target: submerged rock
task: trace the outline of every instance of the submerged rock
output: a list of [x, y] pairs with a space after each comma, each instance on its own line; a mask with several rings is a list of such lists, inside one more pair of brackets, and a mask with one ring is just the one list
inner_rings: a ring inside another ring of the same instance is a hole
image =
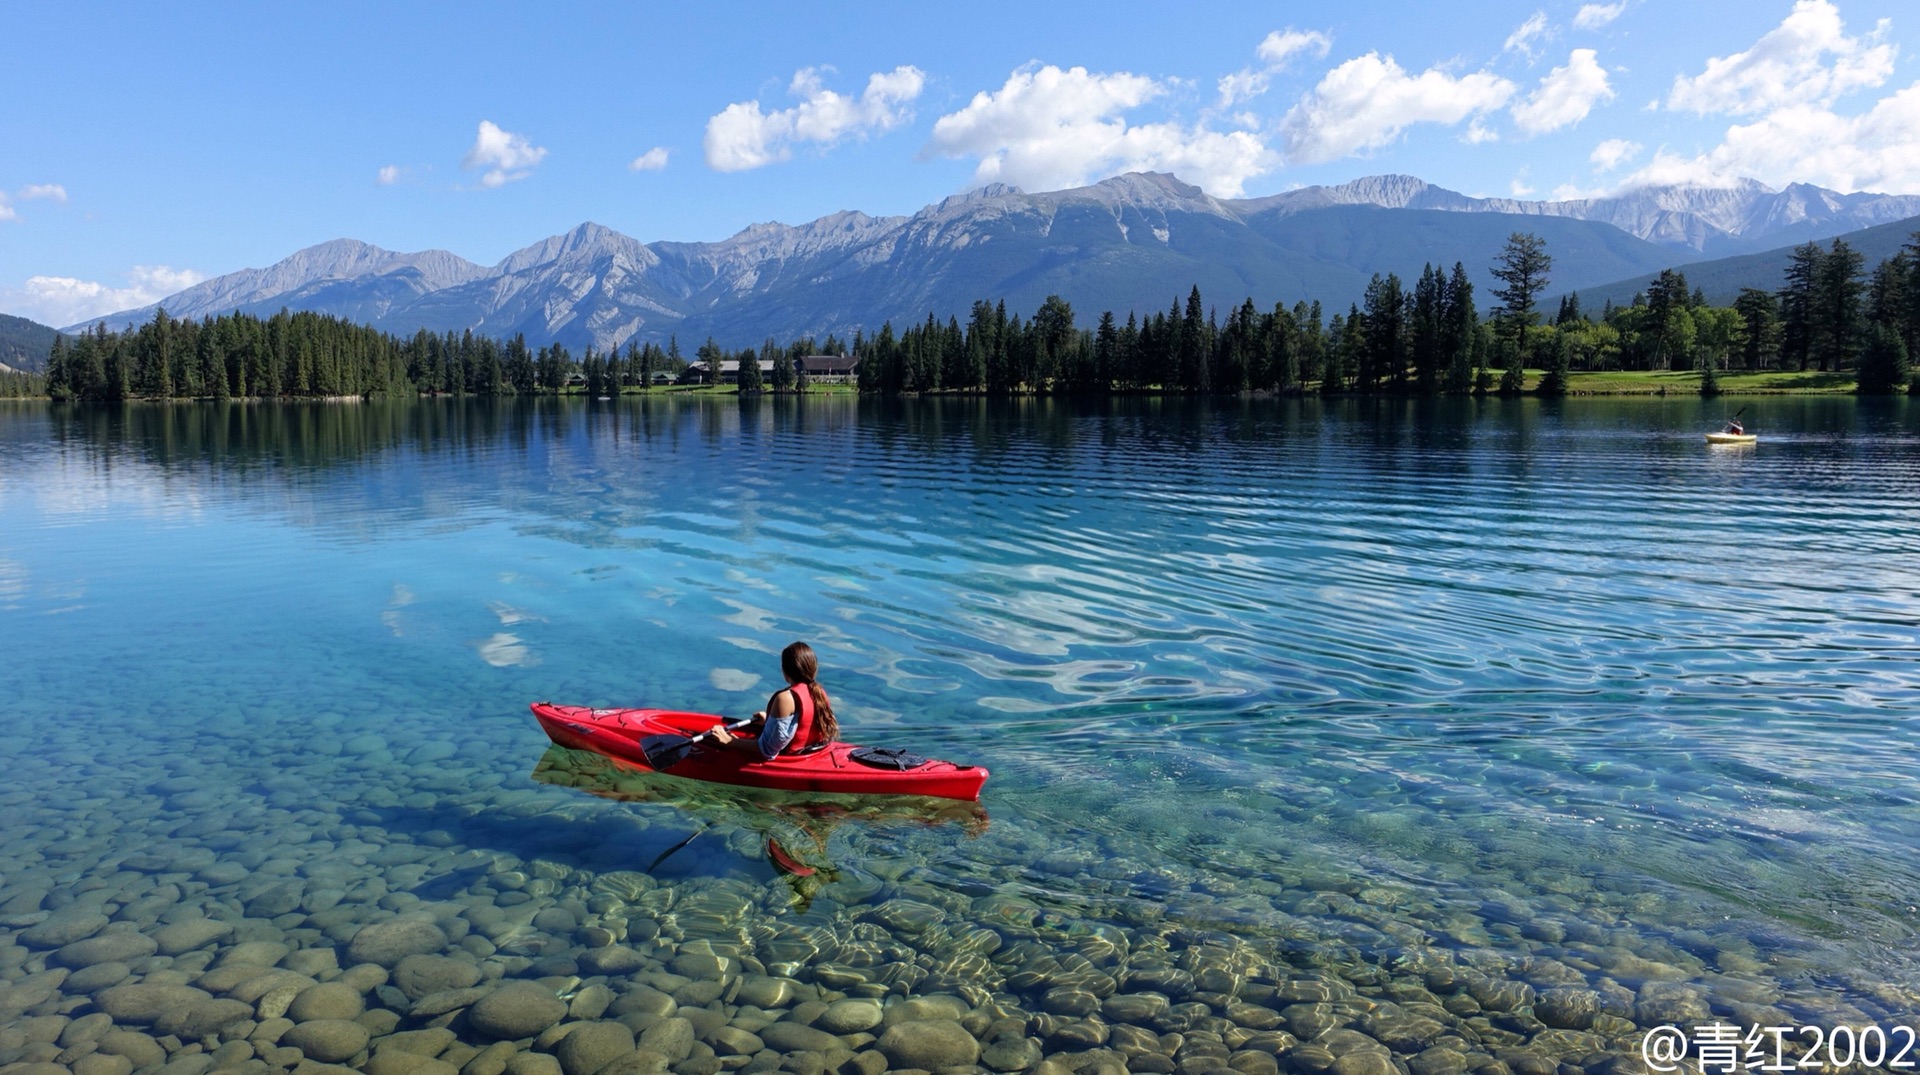
[[154, 1024], [172, 1012], [184, 1012], [199, 1002], [213, 999], [211, 995], [203, 990], [184, 985], [138, 983], [116, 986], [101, 993], [94, 999], [98, 1008], [112, 1017], [116, 1023], [135, 1026], [146, 1026]]
[[577, 1025], [559, 1043], [554, 1052], [565, 1075], [594, 1075], [609, 1063], [634, 1051], [637, 1042], [630, 1028], [617, 1022], [588, 1022]]
[[931, 1070], [974, 1065], [980, 1058], [980, 1045], [977, 1039], [957, 1022], [941, 1020], [910, 1020], [892, 1023], [874, 1046], [887, 1058], [892, 1067]]
[[347, 957], [349, 963], [374, 963], [391, 969], [408, 956], [439, 952], [447, 947], [449, 940], [444, 931], [430, 919], [402, 918], [362, 927], [354, 936], [348, 948]]
[[349, 1060], [366, 1048], [370, 1039], [369, 1031], [357, 1022], [339, 1019], [323, 1019], [296, 1025], [281, 1037], [282, 1043], [298, 1048], [306, 1057], [326, 1063], [336, 1063]]
[[358, 1018], [366, 1009], [365, 1001], [360, 991], [344, 983], [335, 982], [312, 985], [298, 992], [285, 1010], [285, 1014], [297, 1023], [319, 1020], [350, 1020]]
[[481, 1034], [492, 1039], [516, 1039], [530, 1037], [556, 1024], [566, 1015], [567, 1005], [549, 989], [531, 982], [512, 982], [495, 989], [479, 999], [467, 1012], [468, 1022]]
[[22, 931], [18, 938], [23, 944], [37, 948], [59, 948], [93, 936], [108, 925], [109, 918], [89, 908], [57, 913], [41, 922]]

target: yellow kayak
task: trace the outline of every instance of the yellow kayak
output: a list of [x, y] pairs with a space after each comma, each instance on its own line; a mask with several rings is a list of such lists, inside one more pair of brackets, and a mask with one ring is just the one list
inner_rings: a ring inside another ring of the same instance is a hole
[[1756, 434], [1738, 434], [1722, 432], [1710, 432], [1704, 435], [1708, 444], [1754, 444], [1758, 438]]

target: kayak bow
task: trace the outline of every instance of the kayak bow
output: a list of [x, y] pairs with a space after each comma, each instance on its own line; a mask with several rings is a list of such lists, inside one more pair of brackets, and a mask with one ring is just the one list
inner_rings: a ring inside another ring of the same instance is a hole
[[[877, 768], [851, 758], [858, 745], [835, 742], [815, 752], [761, 761], [753, 753], [709, 747], [691, 750], [674, 758], [669, 775], [724, 784], [785, 790], [862, 794], [906, 794], [975, 801], [989, 773], [986, 768], [934, 759], [908, 769]], [[697, 737], [724, 723], [722, 716], [657, 709], [602, 709], [537, 702], [530, 707], [545, 732], [560, 746], [589, 751], [641, 768], [653, 769], [642, 741], [659, 736]]]

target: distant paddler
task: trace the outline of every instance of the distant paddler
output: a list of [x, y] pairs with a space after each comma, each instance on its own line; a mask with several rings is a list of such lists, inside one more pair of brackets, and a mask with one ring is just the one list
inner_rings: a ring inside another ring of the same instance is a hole
[[1706, 440], [1711, 444], [1751, 444], [1756, 442], [1758, 436], [1747, 433], [1740, 420], [1740, 416], [1744, 411], [1744, 407], [1729, 418], [1720, 432], [1706, 434]]

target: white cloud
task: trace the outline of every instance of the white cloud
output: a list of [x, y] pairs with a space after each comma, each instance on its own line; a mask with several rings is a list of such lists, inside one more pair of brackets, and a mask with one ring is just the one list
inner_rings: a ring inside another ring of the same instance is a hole
[[1538, 135], [1576, 124], [1585, 118], [1596, 104], [1612, 99], [1615, 95], [1604, 69], [1598, 64], [1596, 50], [1573, 49], [1566, 65], [1554, 68], [1540, 83], [1539, 88], [1524, 101], [1513, 106], [1511, 113], [1516, 124], [1524, 134]]
[[1525, 198], [1535, 193], [1535, 189], [1526, 182], [1527, 176], [1527, 169], [1522, 169], [1520, 173], [1510, 182], [1510, 195], [1515, 198]]
[[[38, 200], [46, 200], [64, 203], [69, 199], [64, 187], [58, 184], [34, 184], [20, 188], [13, 197], [17, 197], [19, 201]], [[13, 207], [12, 200], [5, 191], [0, 191], [0, 222], [17, 221], [21, 219], [17, 210]]]
[[1827, 0], [1799, 0], [1785, 20], [1742, 53], [1709, 59], [1699, 76], [1677, 76], [1667, 100], [1667, 107], [1704, 114], [1756, 115], [1778, 108], [1828, 105], [1850, 90], [1881, 85], [1891, 76], [1897, 46], [1879, 41], [1889, 27], [1884, 19], [1867, 38], [1847, 37], [1837, 8]]
[[1221, 78], [1218, 83], [1220, 109], [1229, 109], [1238, 103], [1263, 94], [1267, 89], [1273, 75], [1279, 72], [1296, 56], [1311, 53], [1317, 57], [1326, 57], [1331, 45], [1331, 37], [1319, 31], [1301, 31], [1290, 28], [1270, 32], [1256, 48], [1256, 55], [1265, 65], [1259, 68], [1250, 67]]
[[1511, 33], [1504, 43], [1502, 51], [1517, 51], [1531, 59], [1537, 55], [1536, 40], [1544, 41], [1550, 35], [1548, 22], [1544, 11], [1537, 11]]
[[1435, 67], [1411, 76], [1391, 58], [1371, 52], [1335, 67], [1281, 122], [1289, 163], [1320, 163], [1378, 148], [1392, 142], [1408, 127], [1417, 123], [1455, 124], [1505, 105], [1517, 89], [1510, 81], [1485, 71], [1455, 77]]
[[1218, 80], [1219, 108], [1228, 109], [1239, 103], [1261, 95], [1267, 90], [1270, 79], [1268, 72], [1246, 67], [1240, 71], [1222, 77]]
[[476, 140], [461, 163], [464, 169], [486, 169], [480, 180], [482, 186], [493, 188], [524, 178], [542, 161], [548, 152], [546, 148], [534, 146], [526, 136], [507, 131], [488, 120], [482, 120], [478, 126]]
[[388, 165], [380, 168], [377, 177], [378, 185], [393, 185], [406, 175], [406, 169], [393, 165]]
[[635, 158], [628, 166], [630, 171], [658, 171], [664, 169], [668, 163], [669, 153], [668, 148], [656, 146]]
[[1201, 125], [1187, 127], [1175, 122], [1130, 125], [1125, 113], [1167, 93], [1169, 86], [1151, 78], [1128, 73], [1094, 74], [1079, 66], [1065, 70], [1049, 65], [1013, 72], [999, 91], [978, 93], [964, 108], [937, 119], [925, 151], [952, 158], [979, 157], [974, 177], [980, 182], [1003, 181], [1034, 190], [1062, 189], [1126, 171], [1168, 170], [1220, 197], [1239, 197], [1249, 179], [1268, 172], [1279, 162], [1257, 134], [1247, 131], [1218, 132]]
[[1597, 30], [1615, 21], [1624, 11], [1627, 5], [1626, 0], [1610, 4], [1596, 3], [1588, 3], [1581, 6], [1572, 21], [1575, 27], [1582, 30]]
[[1603, 141], [1596, 146], [1588, 158], [1600, 171], [1611, 171], [1637, 156], [1644, 148], [1641, 144], [1630, 140], [1617, 138]]
[[1332, 42], [1328, 35], [1317, 31], [1300, 31], [1289, 28], [1283, 31], [1271, 31], [1256, 49], [1256, 54], [1270, 65], [1278, 66], [1286, 63], [1294, 54], [1311, 51], [1316, 57], [1326, 57]]
[[1892, 193], [1920, 193], [1920, 86], [1919, 82], [1879, 101], [1867, 113], [1848, 117], [1811, 103], [1776, 109], [1753, 123], [1729, 127], [1720, 146], [1693, 157], [1661, 152], [1626, 180], [1625, 186], [1671, 183], [1729, 184], [1744, 176], [1779, 186], [1800, 180], [1847, 192], [1870, 190]]
[[127, 275], [127, 286], [121, 287], [71, 277], [35, 276], [28, 279], [23, 289], [7, 291], [0, 299], [21, 316], [58, 327], [77, 324], [112, 313], [147, 305], [204, 280], [206, 275], [190, 269], [176, 269], [166, 266], [135, 266]]
[[788, 91], [802, 102], [788, 109], [764, 113], [758, 100], [731, 104], [708, 120], [703, 143], [706, 164], [715, 170], [728, 172], [748, 170], [791, 158], [793, 146], [812, 143], [827, 148], [848, 137], [863, 137], [870, 131], [889, 131], [912, 119], [911, 104], [921, 94], [926, 77], [919, 68], [904, 64], [890, 72], [873, 73], [859, 99], [828, 90], [822, 83], [819, 69], [807, 68], [796, 72]]

